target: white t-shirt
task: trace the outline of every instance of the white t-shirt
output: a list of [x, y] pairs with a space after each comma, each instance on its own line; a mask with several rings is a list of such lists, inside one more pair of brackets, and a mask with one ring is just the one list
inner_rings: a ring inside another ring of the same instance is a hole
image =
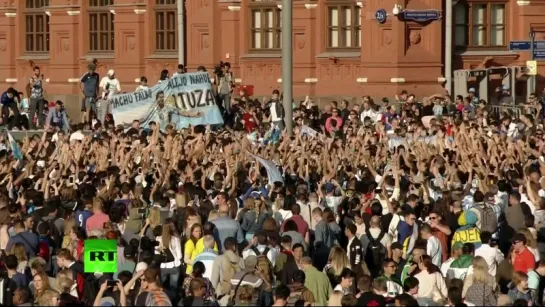
[[120, 83], [118, 79], [117, 78], [111, 79], [107, 76], [106, 76], [101, 79], [100, 86], [103, 90], [103, 91], [108, 93], [108, 95], [113, 95], [121, 91], [120, 87]]
[[439, 267], [441, 266], [442, 258], [442, 247], [440, 242], [439, 239], [434, 236], [431, 236], [427, 241], [427, 254], [431, 256], [433, 264]]

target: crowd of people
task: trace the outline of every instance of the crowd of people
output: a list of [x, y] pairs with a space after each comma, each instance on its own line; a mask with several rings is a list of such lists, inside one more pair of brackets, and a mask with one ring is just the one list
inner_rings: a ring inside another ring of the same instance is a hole
[[[0, 304], [20, 306], [55, 306], [78, 305], [115, 306], [544, 306], [545, 272], [545, 137], [542, 112], [544, 99], [533, 94], [519, 115], [491, 112], [487, 101], [480, 99], [472, 88], [466, 96], [435, 95], [420, 98], [403, 91], [392, 104], [386, 98], [377, 104], [368, 95], [352, 103], [341, 101], [319, 106], [310, 98], [294, 103], [293, 118], [286, 119], [280, 91], [275, 90], [266, 102], [233, 91], [234, 77], [227, 62], [214, 71], [214, 89], [224, 117], [225, 125], [197, 126], [177, 130], [167, 116], [143, 126], [137, 119], [130, 127], [116, 126], [114, 117], [99, 103], [122, 90], [113, 71], [101, 82], [93, 64], [82, 78], [82, 124], [73, 124], [59, 100], [44, 113], [44, 82], [38, 66], [29, 82], [27, 96], [10, 87], [1, 97], [1, 122], [11, 130], [45, 127], [42, 135], [26, 136], [14, 146], [4, 134], [0, 138]], [[117, 273], [85, 272], [85, 240], [116, 240], [117, 244]], [[284, 128], [287, 120], [293, 121], [293, 136]], [[138, 90], [148, 89], [144, 76]], [[88, 136], [82, 133], [87, 126], [93, 130]], [[160, 82], [170, 76], [163, 71]], [[183, 65], [176, 73], [186, 73]]]

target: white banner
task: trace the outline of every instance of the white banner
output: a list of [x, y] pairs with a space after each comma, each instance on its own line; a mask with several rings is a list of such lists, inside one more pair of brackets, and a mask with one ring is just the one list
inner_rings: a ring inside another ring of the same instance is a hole
[[[223, 119], [220, 111], [216, 103], [208, 73], [202, 72], [172, 76], [174, 77], [157, 84], [147, 90], [123, 94], [115, 95], [109, 98], [115, 123], [129, 127], [133, 120], [139, 120], [144, 127], [151, 121], [157, 122], [161, 121], [163, 125], [169, 123], [175, 125], [177, 129], [185, 128], [190, 125], [208, 125], [223, 124]], [[164, 94], [166, 107], [173, 110], [170, 119], [163, 118], [156, 102], [157, 97], [161, 92]], [[188, 117], [179, 115], [178, 112], [187, 112], [195, 114], [202, 113], [200, 117]]]

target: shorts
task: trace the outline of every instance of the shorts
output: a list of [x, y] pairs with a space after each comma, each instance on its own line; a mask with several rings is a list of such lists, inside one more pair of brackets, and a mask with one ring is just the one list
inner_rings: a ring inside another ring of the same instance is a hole
[[93, 97], [86, 97], [82, 99], [81, 107], [81, 111], [84, 112], [85, 112], [90, 109], [95, 113], [96, 113], [97, 109], [96, 103], [96, 99]]

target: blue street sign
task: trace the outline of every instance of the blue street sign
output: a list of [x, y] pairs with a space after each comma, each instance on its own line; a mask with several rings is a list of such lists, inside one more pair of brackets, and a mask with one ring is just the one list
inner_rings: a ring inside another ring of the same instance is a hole
[[385, 9], [378, 9], [375, 14], [375, 19], [380, 23], [385, 23], [387, 19], [387, 13]]
[[534, 59], [537, 60], [545, 60], [545, 50], [534, 50]]
[[403, 19], [406, 20], [410, 20], [418, 22], [426, 22], [430, 21], [439, 20], [441, 17], [440, 12], [437, 10], [404, 10], [403, 13]]
[[[509, 50], [514, 51], [530, 50], [531, 48], [531, 42], [529, 41], [524, 41], [520, 40], [522, 41], [511, 41], [509, 45]], [[545, 49], [545, 41], [534, 41], [534, 49]]]

